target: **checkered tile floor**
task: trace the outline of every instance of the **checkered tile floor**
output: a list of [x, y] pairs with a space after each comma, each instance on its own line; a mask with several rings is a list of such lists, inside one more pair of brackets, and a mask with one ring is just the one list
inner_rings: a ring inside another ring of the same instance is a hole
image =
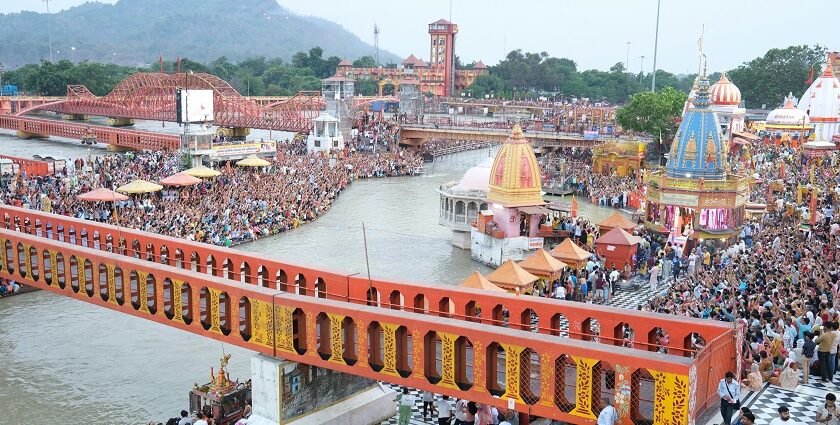
[[[415, 399], [415, 407], [412, 412], [412, 417], [410, 420], [410, 425], [416, 425], [425, 424], [436, 425], [437, 423], [437, 417], [432, 415], [430, 411], [427, 419], [423, 419], [423, 411], [422, 392], [414, 389], [410, 389], [409, 392]], [[398, 417], [396, 416], [386, 421], [380, 423], [380, 425], [398, 425]], [[403, 388], [395, 384], [383, 383], [385, 385], [400, 394]], [[450, 400], [450, 404], [454, 407], [454, 400]], [[434, 400], [437, 400], [440, 396], [436, 395]]]
[[767, 384], [761, 391], [746, 396], [742, 404], [750, 408], [756, 417], [755, 425], [768, 425], [774, 418], [778, 417], [778, 408], [783, 405], [789, 408], [791, 415], [791, 419], [803, 424], [815, 423], [816, 411], [824, 402], [826, 394], [831, 393], [840, 396], [840, 374], [836, 374], [834, 383], [821, 383], [818, 377], [811, 376], [808, 384], [801, 384], [793, 391]]
[[[644, 304], [654, 295], [654, 291], [651, 291], [645, 280], [639, 289], [633, 290], [619, 290], [610, 300], [608, 304], [612, 306], [631, 309], [636, 309], [638, 305]], [[432, 425], [437, 424], [437, 417], [431, 417], [424, 419], [422, 413], [422, 391], [411, 389], [408, 391], [415, 397], [415, 405], [410, 422], [411, 425], [431, 424]], [[569, 323], [566, 319], [561, 319], [561, 336], [568, 336]], [[398, 417], [395, 416], [386, 421], [382, 422], [381, 425], [398, 425]], [[383, 384], [392, 389], [398, 393], [402, 391], [402, 387], [392, 384], [383, 382]], [[670, 284], [660, 284], [656, 292], [668, 291]], [[454, 400], [449, 401], [454, 405]], [[532, 323], [534, 326], [538, 323]], [[436, 399], [440, 396], [436, 395]]]

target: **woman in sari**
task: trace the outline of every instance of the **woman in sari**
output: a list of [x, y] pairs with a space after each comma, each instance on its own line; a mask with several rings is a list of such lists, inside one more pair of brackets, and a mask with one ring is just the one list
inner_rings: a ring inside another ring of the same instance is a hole
[[779, 386], [786, 389], [794, 389], [798, 386], [799, 382], [799, 375], [798, 366], [797, 362], [790, 359], [785, 360], [785, 366], [780, 374], [779, 379]]
[[759, 371], [758, 364], [754, 363], [751, 365], [750, 372], [746, 378], [742, 380], [741, 385], [743, 390], [750, 391], [757, 391], [761, 389], [763, 385], [764, 381], [762, 375]]

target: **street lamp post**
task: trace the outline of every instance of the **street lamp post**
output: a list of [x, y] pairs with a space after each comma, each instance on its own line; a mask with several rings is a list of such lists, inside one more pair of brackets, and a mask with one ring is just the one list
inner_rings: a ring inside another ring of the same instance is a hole
[[49, 6], [50, 0], [43, 0], [46, 4], [47, 11], [48, 29], [49, 50], [50, 52], [50, 63], [54, 62], [53, 53], [52, 41], [51, 34], [51, 19], [50, 15]]
[[659, 22], [660, 12], [661, 0], [658, 0], [657, 3], [656, 28], [655, 33], [655, 42], [653, 62], [652, 78], [651, 89], [652, 92], [655, 92], [656, 68], [657, 62], [658, 42], [658, 38]]
[[631, 42], [629, 41], [627, 41], [627, 47], [625, 65], [625, 72], [629, 72], [629, 55]]
[[74, 63], [75, 63], [75, 52], [76, 48], [71, 46], [71, 62]]

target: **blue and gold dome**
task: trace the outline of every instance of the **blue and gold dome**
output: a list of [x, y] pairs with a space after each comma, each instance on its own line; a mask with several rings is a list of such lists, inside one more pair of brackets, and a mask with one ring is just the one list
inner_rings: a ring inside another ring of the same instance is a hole
[[696, 96], [683, 118], [672, 144], [666, 168], [666, 175], [670, 177], [686, 178], [724, 179], [726, 175], [726, 157], [717, 113], [709, 108], [710, 102], [710, 83], [704, 72], [695, 85]]

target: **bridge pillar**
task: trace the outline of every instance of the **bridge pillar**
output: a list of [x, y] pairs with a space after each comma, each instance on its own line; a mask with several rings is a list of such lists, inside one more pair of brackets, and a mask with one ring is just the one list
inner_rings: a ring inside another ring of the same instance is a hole
[[216, 134], [219, 136], [227, 137], [235, 139], [243, 139], [249, 135], [251, 129], [246, 127], [218, 127]]
[[[252, 405], [252, 417], [248, 420], [249, 425], [307, 424], [348, 425], [367, 425], [388, 420], [396, 414], [396, 408], [393, 401], [396, 395], [393, 391], [374, 381], [337, 372], [317, 373], [302, 373], [301, 368], [313, 368], [313, 367], [257, 353], [251, 359]], [[283, 391], [293, 386], [297, 387], [296, 394], [284, 396]], [[314, 381], [308, 382], [307, 376], [315, 376]]]
[[17, 130], [17, 137], [24, 139], [34, 139], [32, 138], [48, 139], [49, 135], [42, 134], [31, 132], [30, 132], [23, 130]]
[[115, 127], [120, 127], [133, 126], [135, 123], [134, 119], [130, 118], [116, 117], [109, 117], [107, 120], [108, 125]]
[[62, 119], [70, 121], [84, 121], [88, 120], [88, 116], [83, 114], [62, 114]]
[[127, 147], [109, 144], [108, 144], [106, 148], [108, 152], [126, 152], [134, 150], [132, 149]]

